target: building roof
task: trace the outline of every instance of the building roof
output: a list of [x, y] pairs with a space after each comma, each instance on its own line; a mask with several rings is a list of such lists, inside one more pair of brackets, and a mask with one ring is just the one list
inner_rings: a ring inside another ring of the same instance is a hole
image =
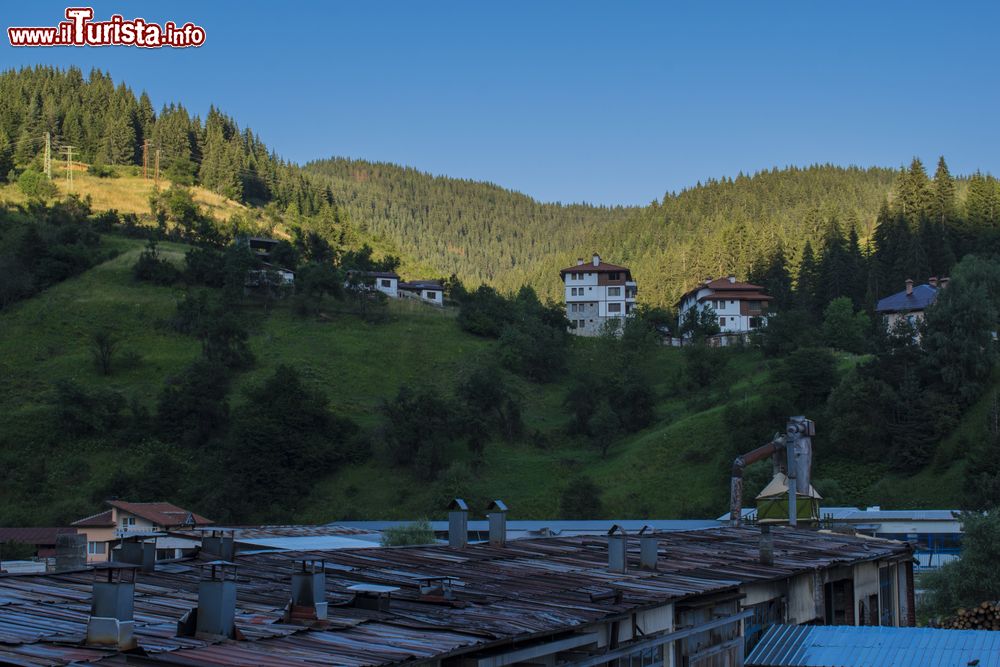
[[[694, 519], [688, 520], [616, 519], [612, 520], [507, 520], [508, 539], [517, 539], [527, 537], [594, 535], [605, 535], [611, 525], [618, 525], [630, 532], [637, 532], [647, 525], [656, 532], [679, 531], [688, 531], [719, 527], [719, 521]], [[415, 523], [407, 520], [390, 520], [386, 521], [338, 521], [336, 526], [371, 531], [382, 531]], [[481, 533], [484, 539], [488, 538], [489, 526], [488, 520], [468, 520], [467, 525], [469, 533]], [[448, 520], [428, 522], [434, 533], [445, 533], [448, 529]]]
[[70, 527], [0, 527], [0, 543], [13, 541], [33, 545], [55, 545], [57, 535], [65, 533], [73, 534], [77, 533], [76, 528]]
[[[844, 522], [903, 521], [919, 522], [924, 521], [958, 521], [957, 516], [961, 513], [957, 510], [939, 509], [883, 510], [876, 508], [860, 509], [856, 507], [821, 507], [819, 513], [820, 519]], [[756, 517], [756, 507], [743, 507], [741, 512], [743, 519], [753, 521]], [[729, 514], [727, 513], [717, 519], [721, 521], [729, 521]]]
[[978, 667], [1000, 667], [1000, 632], [973, 630], [957, 630], [917, 627], [774, 625], [767, 630], [745, 661], [747, 667], [948, 667], [974, 665]]
[[[238, 641], [175, 636], [178, 618], [195, 605], [202, 560], [194, 559], [158, 564], [154, 573], [137, 572], [134, 633], [148, 660], [179, 664], [368, 665], [430, 660], [468, 650], [479, 650], [620, 618], [638, 610], [714, 593], [736, 593], [739, 582], [772, 581], [830, 566], [895, 556], [909, 558], [909, 547], [902, 543], [780, 528], [773, 529], [774, 565], [759, 564], [759, 531], [747, 528], [720, 528], [659, 534], [659, 570], [638, 570], [639, 542], [634, 537], [628, 542], [630, 569], [626, 574], [608, 569], [608, 540], [603, 537], [544, 538], [509, 542], [503, 548], [483, 543], [456, 550], [443, 545], [237, 555], [238, 572], [236, 625], [245, 639]], [[94, 574], [83, 571], [0, 577], [0, 661], [18, 664], [65, 664], [114, 657], [114, 650], [83, 645]], [[316, 627], [286, 624], [282, 619], [289, 598], [289, 577], [303, 558], [325, 561], [328, 623]], [[354, 607], [352, 585], [396, 586], [387, 610], [376, 611]], [[454, 599], [424, 598], [420, 583], [433, 578], [450, 578]]]
[[560, 270], [560, 275], [564, 275], [568, 273], [597, 273], [620, 272], [624, 272], [630, 275], [630, 270], [626, 267], [621, 266], [600, 261], [596, 266], [591, 262], [585, 262], [582, 264], [572, 266]]
[[108, 509], [98, 513], [73, 522], [71, 526], [88, 527], [113, 527], [114, 525], [112, 510]]
[[426, 290], [443, 291], [444, 288], [440, 282], [432, 280], [414, 280], [416, 281], [401, 282], [397, 285], [399, 289]]
[[193, 519], [196, 525], [205, 525], [215, 523], [209, 519], [167, 502], [135, 503], [115, 500], [107, 502], [112, 507], [147, 520], [157, 525], [168, 527], [186, 525], [189, 516]]
[[761, 291], [753, 291], [747, 290], [743, 291], [729, 290], [720, 290], [700, 297], [699, 301], [715, 299], [740, 300], [769, 301], [774, 298]]
[[[723, 292], [727, 295], [716, 298], [739, 299], [753, 298], [754, 300], [769, 299], [762, 286], [738, 281], [731, 276], [703, 281], [683, 295], [678, 301], [679, 303], [696, 294], [703, 289], [708, 289], [714, 292]], [[759, 292], [761, 296], [748, 296], [747, 292]], [[708, 296], [702, 298], [713, 298]]]
[[928, 284], [914, 285], [912, 293], [908, 295], [905, 290], [879, 300], [875, 312], [888, 313], [922, 311], [934, 303], [937, 297], [938, 289]]
[[362, 271], [358, 272], [354, 270], [349, 270], [347, 274], [360, 273], [365, 277], [380, 278], [386, 278], [399, 279], [400, 277], [396, 272], [390, 271]]

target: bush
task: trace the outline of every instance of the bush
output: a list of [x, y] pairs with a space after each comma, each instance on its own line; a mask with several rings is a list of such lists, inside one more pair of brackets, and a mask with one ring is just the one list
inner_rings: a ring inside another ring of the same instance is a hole
[[560, 518], [566, 520], [583, 520], [600, 518], [603, 512], [603, 505], [601, 499], [601, 490], [589, 477], [580, 477], [570, 482], [560, 496]]
[[190, 284], [202, 285], [210, 287], [223, 287], [225, 280], [225, 259], [221, 252], [211, 248], [193, 248], [186, 253], [185, 262], [184, 279]]
[[25, 196], [33, 200], [45, 200], [54, 197], [58, 192], [56, 187], [46, 175], [38, 171], [29, 168], [22, 172], [18, 180], [18, 186]]
[[851, 299], [847, 297], [840, 297], [829, 302], [824, 312], [823, 337], [826, 344], [834, 348], [857, 354], [863, 353], [866, 347], [865, 332], [870, 328], [870, 321], [867, 315], [861, 311], [855, 313]]
[[119, 342], [113, 333], [106, 329], [102, 329], [95, 332], [92, 337], [91, 348], [93, 358], [98, 371], [102, 375], [109, 376], [112, 372], [112, 366], [114, 355], [118, 348]]
[[119, 176], [116, 170], [109, 166], [98, 160], [95, 160], [88, 168], [88, 174], [92, 175], [99, 178], [118, 178]]
[[382, 531], [381, 546], [406, 546], [435, 544], [435, 535], [429, 522], [425, 518], [409, 524], [391, 527]]
[[132, 270], [133, 276], [136, 280], [163, 286], [171, 285], [179, 279], [180, 273], [172, 263], [160, 257], [156, 241], [150, 238], [145, 249], [141, 252], [137, 261]]
[[119, 392], [100, 388], [89, 390], [70, 380], [60, 380], [55, 387], [54, 406], [60, 427], [65, 432], [74, 436], [83, 436], [108, 433], [114, 431], [123, 425], [124, 421], [123, 413], [126, 406], [126, 400]]

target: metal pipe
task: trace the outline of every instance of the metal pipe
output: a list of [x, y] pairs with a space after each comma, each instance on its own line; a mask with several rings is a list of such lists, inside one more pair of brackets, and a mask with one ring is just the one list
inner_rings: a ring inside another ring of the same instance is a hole
[[785, 446], [784, 437], [776, 435], [771, 442], [734, 459], [732, 468], [731, 487], [731, 499], [730, 522], [733, 527], [741, 526], [743, 479], [743, 474], [745, 467], [774, 454]]

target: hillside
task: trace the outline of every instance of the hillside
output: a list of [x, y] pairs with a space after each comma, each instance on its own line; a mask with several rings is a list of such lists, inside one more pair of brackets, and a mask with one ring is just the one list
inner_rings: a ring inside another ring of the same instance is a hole
[[[603, 516], [700, 517], [721, 515], [728, 501], [727, 472], [732, 450], [724, 419], [726, 405], [753, 401], [765, 391], [772, 364], [751, 350], [730, 354], [727, 373], [739, 380], [694, 393], [682, 387], [683, 360], [679, 350], [662, 347], [650, 360], [657, 399], [654, 425], [614, 443], [606, 458], [585, 441], [566, 435], [565, 381], [539, 385], [508, 375], [524, 403], [525, 440], [489, 442], [483, 463], [475, 465], [465, 445], [457, 442], [448, 449], [440, 477], [429, 483], [406, 469], [387, 465], [377, 445], [370, 461], [347, 465], [332, 473], [317, 470], [303, 485], [309, 491], [292, 514], [276, 511], [271, 520], [322, 521], [351, 518], [386, 518], [440, 515], [445, 499], [458, 494], [477, 500], [502, 496], [519, 518], [559, 516], [559, 496], [573, 478], [588, 476], [602, 489]], [[196, 339], [169, 331], [162, 323], [174, 311], [180, 290], [134, 282], [129, 272], [143, 243], [111, 236], [104, 241], [122, 254], [0, 314], [0, 374], [9, 379], [0, 390], [1, 523], [58, 523], [89, 513], [117, 473], [139, 469], [159, 470], [173, 456], [182, 462], [188, 454], [135, 440], [124, 444], [95, 439], [69, 442], [51, 435], [53, 386], [59, 379], [71, 379], [90, 388], [113, 388], [152, 411], [165, 381], [200, 354]], [[492, 354], [496, 343], [465, 334], [456, 326], [453, 313], [395, 302], [388, 323], [368, 324], [351, 315], [334, 315], [332, 319], [299, 319], [282, 306], [267, 314], [248, 311], [254, 322], [250, 344], [259, 362], [239, 377], [232, 393], [234, 405], [243, 400], [243, 391], [267, 377], [281, 363], [298, 368], [309, 386], [323, 394], [336, 414], [349, 417], [376, 433], [380, 427], [379, 405], [402, 385], [435, 387], [448, 392], [472, 361]], [[956, 445], [951, 441], [934, 465], [912, 479], [818, 458], [817, 486], [838, 492], [832, 502], [955, 505], [958, 501], [962, 467], [946, 456]], [[90, 358], [89, 333], [107, 321], [115, 323], [128, 364], [108, 378], [98, 375]], [[959, 439], [977, 436], [982, 408], [974, 408]], [[594, 341], [575, 339], [570, 354], [581, 359], [591, 354]], [[163, 243], [162, 255], [179, 262], [186, 247]], [[781, 425], [763, 424], [765, 432]], [[817, 444], [822, 448], [823, 422]]]
[[879, 208], [890, 196], [899, 171], [881, 168], [864, 169], [826, 165], [780, 169], [699, 184], [644, 207], [602, 207], [540, 203], [526, 196], [485, 183], [436, 176], [395, 165], [337, 158], [305, 164], [305, 171], [325, 178], [338, 203], [349, 213], [351, 219], [436, 264], [444, 275], [453, 273], [472, 284], [485, 282], [509, 291], [529, 283], [544, 295], [554, 297], [559, 293], [558, 270], [597, 249], [612, 262], [629, 265], [639, 282], [641, 299], [657, 305], [671, 305], [694, 281], [731, 272], [745, 276], [755, 261], [781, 247], [795, 268], [805, 242], [818, 246], [831, 219], [857, 231], [863, 240], [871, 237]]

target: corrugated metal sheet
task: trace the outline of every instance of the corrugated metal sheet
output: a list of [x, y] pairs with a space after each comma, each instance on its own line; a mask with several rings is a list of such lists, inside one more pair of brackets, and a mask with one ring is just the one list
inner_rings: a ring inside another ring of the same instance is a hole
[[1000, 667], [1000, 632], [918, 628], [832, 626], [799, 626], [775, 625], [768, 630], [746, 660], [747, 667], [966, 667], [973, 664], [979, 667]]
[[[378, 665], [411, 660], [427, 660], [460, 651], [570, 630], [634, 611], [700, 595], [731, 591], [741, 582], [783, 579], [805, 571], [884, 557], [908, 557], [908, 545], [807, 531], [774, 528], [775, 558], [772, 567], [758, 564], [758, 530], [725, 528], [659, 535], [659, 571], [633, 569], [623, 574], [608, 571], [607, 540], [599, 537], [549, 538], [510, 542], [504, 547], [481, 544], [457, 550], [443, 545], [266, 553], [237, 556], [237, 626], [245, 641], [221, 641], [175, 636], [177, 620], [196, 604], [201, 561], [195, 559], [158, 565], [155, 572], [137, 574], [135, 589], [135, 634], [147, 659], [178, 664], [307, 664]], [[94, 576], [89, 570], [45, 575], [0, 576], [0, 663], [57, 665], [114, 658], [114, 653], [83, 646]], [[284, 623], [283, 610], [290, 597], [290, 577], [300, 559], [325, 560], [328, 622], [315, 628]], [[386, 612], [353, 607], [351, 585], [372, 584], [398, 587]], [[448, 576], [455, 598], [451, 600], [422, 598], [421, 579]], [[639, 542], [632, 539], [628, 556], [632, 569], [639, 564]]]

